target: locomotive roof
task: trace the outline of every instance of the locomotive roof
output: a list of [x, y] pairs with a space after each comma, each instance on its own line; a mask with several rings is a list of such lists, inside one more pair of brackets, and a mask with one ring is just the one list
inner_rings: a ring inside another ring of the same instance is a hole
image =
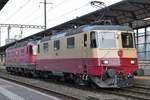
[[14, 48], [18, 48], [26, 46], [29, 44], [36, 44], [37, 42], [38, 41], [34, 41], [30, 40], [32, 41], [25, 41], [18, 43], [17, 42], [13, 45], [7, 48], [7, 50], [14, 49]]
[[66, 32], [66, 36], [80, 33], [85, 32], [89, 32], [93, 30], [113, 30], [126, 31], [133, 31], [133, 29], [128, 26], [114, 25], [85, 25], [81, 26], [75, 29], [71, 29]]
[[45, 37], [40, 41], [42, 42], [50, 40], [53, 38], [53, 39], [56, 38], [63, 37], [64, 36], [68, 36], [81, 33], [84, 32], [89, 32], [95, 30], [112, 30], [127, 31], [133, 31], [133, 29], [127, 26], [113, 25], [85, 25], [81, 26], [77, 28], [71, 29], [57, 33], [54, 34], [54, 35], [46, 37]]
[[[115, 30], [128, 31], [133, 31], [132, 28], [131, 28], [127, 26], [113, 25], [87, 25], [83, 26], [83, 29], [81, 30], [85, 31], [98, 30]], [[82, 26], [81, 27], [82, 29]]]
[[89, 32], [93, 30], [113, 30], [126, 31], [133, 31], [133, 29], [128, 26], [113, 25], [112, 25], [85, 25], [81, 26], [79, 28], [71, 29], [67, 31], [66, 32], [66, 36], [67, 36], [80, 33], [85, 32]]

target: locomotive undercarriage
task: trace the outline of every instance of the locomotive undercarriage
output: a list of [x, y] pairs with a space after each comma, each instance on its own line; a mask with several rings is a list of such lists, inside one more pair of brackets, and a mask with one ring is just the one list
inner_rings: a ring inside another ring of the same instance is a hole
[[75, 74], [77, 75], [70, 73], [57, 72], [45, 71], [40, 71], [33, 69], [26, 68], [24, 67], [25, 68], [19, 67], [14, 67], [10, 66], [12, 67], [8, 66], [10, 67], [7, 66], [6, 68], [7, 72], [11, 73], [12, 74], [20, 75], [30, 77], [37, 77], [47, 79], [52, 79], [58, 81], [65, 81], [70, 83], [74, 83], [78, 85], [85, 85], [89, 83], [90, 79], [88, 75], [84, 74], [80, 75], [82, 74]]
[[107, 80], [103, 80], [99, 77], [93, 77], [92, 75], [91, 79], [95, 84], [102, 88], [116, 88], [129, 87], [133, 85], [133, 77], [126, 77], [122, 78], [116, 75], [115, 77], [106, 79]]
[[36, 75], [35, 70], [35, 65], [31, 64], [26, 65], [28, 64], [17, 65], [13, 64], [15, 65], [6, 65], [7, 67], [6, 68], [7, 72], [11, 73], [12, 74], [16, 74], [26, 76], [35, 76]]
[[58, 72], [42, 71], [38, 71], [33, 68], [28, 69], [26, 68], [12, 67], [13, 66], [9, 67], [6, 67], [6, 70], [11, 73], [16, 74], [17, 74], [25, 76], [39, 77], [47, 79], [52, 78], [55, 80], [63, 80], [67, 82], [72, 82], [78, 85], [84, 85], [94, 83], [99, 87], [104, 88], [115, 88], [128, 87], [133, 85], [133, 79], [134, 79], [132, 75], [125, 76], [122, 74], [117, 75], [113, 74], [113, 71], [115, 70], [108, 70], [103, 77], [97, 76], [93, 76], [85, 74], [77, 74]]
[[102, 88], [116, 88], [129, 87], [133, 85], [134, 78], [132, 74], [130, 74], [126, 76], [124, 73], [120, 72], [119, 74], [115, 74], [115, 70], [114, 69], [110, 69], [106, 71], [104, 75], [100, 76], [92, 76], [90, 77], [93, 82], [97, 85]]

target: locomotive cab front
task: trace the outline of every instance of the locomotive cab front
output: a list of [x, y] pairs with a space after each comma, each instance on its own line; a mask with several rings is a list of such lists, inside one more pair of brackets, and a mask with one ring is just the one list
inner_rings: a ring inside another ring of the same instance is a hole
[[108, 30], [94, 30], [90, 32], [90, 45], [92, 49], [93, 57], [93, 58], [97, 58], [99, 68], [97, 70], [99, 73], [98, 77], [96, 76], [92, 76], [91, 78], [98, 86], [103, 87], [123, 87], [132, 86], [134, 77], [133, 76], [133, 72], [138, 69], [137, 56], [134, 39], [134, 32], [131, 30], [127, 30], [128, 28], [126, 29], [118, 29], [112, 30], [114, 29]]

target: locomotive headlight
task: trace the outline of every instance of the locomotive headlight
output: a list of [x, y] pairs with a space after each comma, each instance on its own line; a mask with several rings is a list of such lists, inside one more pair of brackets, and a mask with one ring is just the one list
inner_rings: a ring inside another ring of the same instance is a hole
[[104, 64], [108, 64], [110, 62], [107, 60], [103, 60], [102, 63]]
[[135, 64], [135, 60], [131, 60], [130, 62], [131, 64]]

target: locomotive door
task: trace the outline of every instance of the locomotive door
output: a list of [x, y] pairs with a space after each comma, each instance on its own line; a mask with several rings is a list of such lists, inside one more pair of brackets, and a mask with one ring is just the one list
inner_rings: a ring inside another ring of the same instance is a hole
[[82, 59], [83, 73], [85, 73], [86, 75], [87, 71], [88, 59], [88, 43], [87, 34], [85, 34], [87, 33], [83, 34], [83, 43], [82, 54], [82, 58], [84, 59]]

